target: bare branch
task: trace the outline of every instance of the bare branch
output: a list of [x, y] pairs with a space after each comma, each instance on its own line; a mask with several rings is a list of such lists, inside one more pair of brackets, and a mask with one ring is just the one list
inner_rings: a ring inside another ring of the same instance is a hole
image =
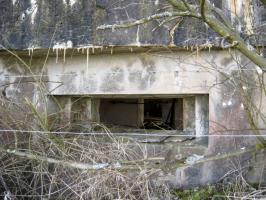
[[158, 19], [166, 18], [171, 17], [178, 16], [187, 17], [191, 17], [198, 18], [199, 16], [193, 14], [187, 11], [185, 12], [165, 12], [152, 15], [145, 18], [140, 19], [133, 22], [126, 23], [120, 24], [104, 25], [100, 25], [102, 26], [97, 27], [97, 30], [113, 29], [120, 28], [128, 28], [130, 27], [139, 25], [144, 24], [151, 21]]
[[109, 167], [110, 167], [110, 163], [92, 164], [82, 163], [78, 162], [70, 161], [59, 160], [52, 158], [36, 155], [28, 152], [19, 151], [15, 149], [10, 150], [10, 149], [5, 150], [1, 148], [0, 147], [0, 151], [17, 156], [26, 158], [28, 159], [41, 161], [46, 162], [53, 164], [59, 164], [65, 167], [67, 167], [85, 170], [94, 170], [103, 169]]
[[190, 6], [185, 0], [181, 0], [187, 9], [187, 10], [191, 12], [191, 10]]
[[206, 21], [205, 10], [205, 0], [201, 0], [200, 3], [200, 8], [201, 16], [204, 21]]
[[231, 45], [237, 49], [248, 58], [255, 64], [259, 66], [260, 68], [265, 69], [266, 69], [266, 59], [261, 56], [255, 52], [249, 49], [245, 43], [244, 39], [236, 32], [232, 26], [228, 27], [214, 16], [212, 13], [207, 13], [206, 7], [210, 9], [211, 5], [209, 1], [201, 0], [201, 19], [213, 30], [218, 34], [227, 40]]
[[221, 47], [224, 49], [228, 48], [232, 48], [236, 47], [239, 43], [238, 41], [233, 41], [232, 44], [224, 45], [226, 44], [224, 44], [226, 39], [224, 37], [221, 42]]
[[167, 0], [169, 4], [173, 6], [175, 8], [182, 11], [186, 11], [187, 9], [187, 3], [186, 5], [183, 1], [181, 2], [177, 0]]

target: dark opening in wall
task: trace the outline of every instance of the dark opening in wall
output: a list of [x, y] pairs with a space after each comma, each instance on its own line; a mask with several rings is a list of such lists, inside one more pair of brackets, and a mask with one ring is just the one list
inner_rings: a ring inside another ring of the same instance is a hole
[[141, 126], [140, 109], [140, 103], [138, 99], [101, 99], [100, 102], [100, 110], [99, 108], [101, 122], [102, 122], [108, 125], [118, 125], [122, 126], [135, 127], [135, 128]]
[[168, 129], [172, 135], [172, 133], [193, 136], [205, 139], [209, 132], [209, 94], [197, 94], [195, 95], [186, 95], [182, 97], [172, 98], [162, 98], [158, 97], [150, 98], [114, 98], [73, 97], [69, 96], [57, 97], [60, 107], [58, 111], [60, 114], [59, 126], [64, 126], [67, 124], [71, 124], [71, 128], [78, 124], [83, 125], [93, 131], [98, 131], [92, 127], [97, 127], [97, 124], [104, 124], [109, 128], [111, 132], [116, 132], [123, 133], [128, 132], [151, 133], [154, 129], [156, 134], [160, 129], [164, 134]]
[[185, 95], [181, 96], [165, 98], [158, 97], [150, 98], [141, 97], [137, 98], [109, 98], [104, 96], [91, 97], [81, 96], [83, 97], [61, 96], [56, 97], [58, 107], [59, 120], [58, 128], [66, 127], [75, 132], [101, 132], [106, 130], [105, 126], [113, 133], [126, 134], [127, 138], [132, 132], [132, 136], [135, 140], [139, 137], [140, 141], [144, 141], [153, 142], [157, 141], [161, 142], [160, 138], [164, 140], [165, 136], [159, 136], [166, 134], [169, 141], [190, 141], [194, 139], [197, 143], [205, 146], [208, 145], [209, 123], [209, 94], [197, 94], [193, 95]]
[[110, 125], [126, 126], [141, 129], [166, 130], [183, 130], [183, 103], [182, 99], [172, 99], [167, 99], [100, 99], [100, 121], [105, 124]]
[[145, 119], [150, 117], [152, 118], [161, 119], [162, 117], [162, 101], [160, 100], [152, 100], [148, 99], [147, 101], [147, 98], [144, 102], [144, 111]]
[[145, 99], [144, 102], [144, 115], [143, 128], [147, 129], [151, 129], [162, 130], [162, 129], [169, 130], [173, 130], [175, 129], [182, 130], [183, 126], [183, 122], [181, 117], [183, 114], [182, 103], [182, 99]]

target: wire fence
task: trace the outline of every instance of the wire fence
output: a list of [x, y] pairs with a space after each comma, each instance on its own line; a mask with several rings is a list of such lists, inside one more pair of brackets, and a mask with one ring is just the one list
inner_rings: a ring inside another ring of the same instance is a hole
[[[24, 130], [6, 129], [2, 129], [1, 131], [0, 129], [0, 134], [9, 133], [16, 133], [35, 134], [33, 133], [40, 134], [46, 134], [67, 135], [73, 135], [94, 136], [105, 136], [109, 134], [109, 135], [116, 136], [142, 136], [163, 137], [190, 137], [194, 136], [198, 138], [213, 137], [266, 137], [266, 129], [256, 129], [256, 131], [265, 131], [265, 134], [216, 134], [219, 132], [219, 133], [228, 132], [235, 132], [250, 131], [254, 131], [254, 129], [232, 130], [221, 130], [223, 131], [210, 132], [209, 134], [203, 135], [195, 135], [195, 132], [191, 131], [184, 131], [173, 133], [173, 131], [169, 130], [160, 130], [157, 132], [165, 132], [165, 134], [159, 133], [152, 133], [152, 131], [147, 130], [143, 129], [144, 133], [132, 132], [116, 132], [112, 133], [100, 132], [80, 132], [62, 131], [64, 132], [56, 131], [52, 131], [30, 130]], [[168, 134], [170, 132], [173, 134]], [[190, 133], [191, 134], [186, 134], [186, 133]]]

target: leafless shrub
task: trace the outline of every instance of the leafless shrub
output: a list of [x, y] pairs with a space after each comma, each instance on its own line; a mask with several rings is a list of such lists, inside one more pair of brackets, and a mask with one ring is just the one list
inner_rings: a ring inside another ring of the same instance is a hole
[[[105, 131], [105, 135], [96, 137], [92, 135], [88, 136], [81, 135], [61, 134], [55, 134], [39, 127], [35, 129], [30, 122], [39, 123], [42, 119], [33, 109], [31, 104], [27, 104], [28, 109], [24, 114], [24, 121], [18, 116], [13, 116], [10, 109], [3, 105], [1, 108], [1, 113], [6, 113], [6, 116], [1, 116], [1, 129], [6, 131], [1, 131], [0, 162], [0, 189], [2, 197], [6, 199], [83, 199], [151, 199], [155, 198], [170, 199], [170, 193], [167, 185], [155, 183], [154, 179], [161, 171], [149, 165], [149, 159], [158, 155], [151, 155], [147, 156], [145, 148], [135, 143], [130, 142], [123, 139], [115, 138], [104, 126], [100, 127]], [[17, 126], [17, 130], [10, 131], [15, 123]], [[20, 122], [19, 126], [16, 122]], [[25, 130], [32, 130], [28, 132]]]
[[[14, 151], [14, 154], [4, 153], [1, 154], [1, 169], [2, 191], [9, 192], [18, 199], [32, 197], [54, 198], [71, 199], [151, 199], [154, 194], [160, 195], [168, 195], [169, 192], [166, 186], [160, 188], [155, 185], [152, 180], [161, 170], [151, 168], [145, 163], [147, 159], [140, 154], [141, 150], [140, 147], [134, 148], [130, 145], [119, 140], [105, 143], [98, 142], [96, 138], [61, 137], [57, 137], [57, 143], [51, 143], [49, 139], [44, 135], [40, 134], [37, 144], [26, 141], [19, 143], [17, 148], [9, 151]], [[5, 145], [7, 150], [9, 145]]]
[[259, 184], [256, 187], [248, 182], [246, 179], [246, 176], [248, 171], [251, 166], [248, 165], [244, 166], [241, 163], [239, 159], [235, 159], [235, 160], [231, 162], [232, 169], [226, 173], [222, 179], [222, 182], [221, 187], [224, 194], [224, 199], [237, 199], [246, 200], [261, 199], [265, 199], [266, 194], [266, 190], [265, 187], [264, 187]]

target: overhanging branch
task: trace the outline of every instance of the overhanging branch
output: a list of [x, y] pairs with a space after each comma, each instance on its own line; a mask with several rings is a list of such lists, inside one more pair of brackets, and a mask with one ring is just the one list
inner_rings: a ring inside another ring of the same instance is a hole
[[251, 60], [251, 61], [262, 69], [266, 69], [266, 59], [261, 56], [257, 53], [249, 49], [245, 43], [244, 39], [242, 38], [241, 38], [240, 34], [235, 31], [233, 26], [228, 27], [228, 23], [226, 25], [219, 20], [210, 12], [208, 12], [212, 6], [208, 0], [201, 0], [201, 20], [204, 22], [213, 30], [218, 34], [224, 38], [229, 42], [231, 46], [238, 50], [244, 55]]
[[201, 16], [204, 21], [206, 21], [205, 10], [205, 0], [201, 0], [200, 4], [200, 8]]
[[167, 0], [169, 4], [173, 6], [175, 8], [182, 11], [186, 11], [187, 9], [187, 4], [183, 4], [185, 3], [182, 1], [181, 2], [177, 0]]
[[189, 17], [198, 18], [199, 16], [193, 14], [188, 11], [184, 12], [165, 12], [152, 15], [145, 18], [144, 18], [131, 22], [119, 24], [106, 25], [102, 25], [98, 27], [97, 26], [97, 30], [113, 29], [122, 28], [128, 28], [130, 27], [139, 25], [147, 23], [154, 20], [159, 19], [165, 18], [178, 16], [185, 17]]
[[[119, 24], [107, 25], [98, 26], [97, 30], [113, 29], [120, 28], [127, 28], [144, 24], [157, 19], [169, 18], [175, 16], [186, 17], [190, 17], [199, 19], [204, 22], [215, 32], [222, 37], [226, 39], [229, 43], [229, 47], [233, 47], [236, 49], [248, 58], [255, 64], [265, 71], [266, 67], [266, 59], [261, 56], [256, 52], [249, 49], [244, 40], [240, 35], [235, 29], [235, 27], [226, 20], [226, 16], [217, 8], [212, 5], [209, 0], [201, 0], [199, 6], [197, 5], [188, 4], [185, 0], [166, 0], [174, 9], [179, 11], [158, 13], [132, 22]], [[219, 15], [218, 19], [213, 12], [215, 12]]]

